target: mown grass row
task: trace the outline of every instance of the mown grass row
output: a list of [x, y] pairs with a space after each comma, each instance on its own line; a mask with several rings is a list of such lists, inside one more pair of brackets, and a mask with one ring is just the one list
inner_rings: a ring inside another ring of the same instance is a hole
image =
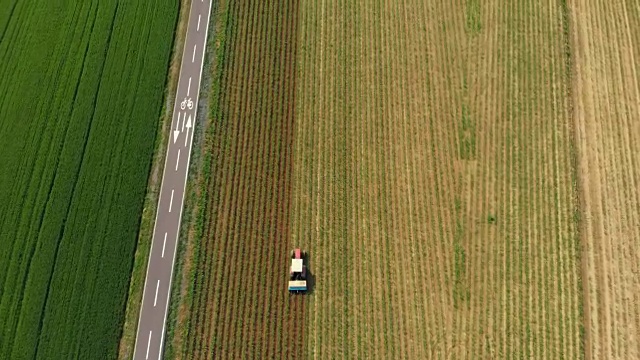
[[640, 111], [637, 100], [640, 95], [638, 71], [640, 12], [636, 2], [589, 0], [585, 1], [563, 1], [565, 16], [571, 25], [567, 27], [567, 64], [573, 71], [571, 80], [574, 102], [572, 108], [577, 184], [582, 214], [575, 214], [581, 221], [580, 231], [582, 235], [581, 251], [583, 256], [582, 270], [584, 291], [584, 306], [586, 339], [583, 345], [587, 358], [640, 358], [640, 349], [637, 345], [637, 335], [640, 331], [640, 308], [637, 294], [639, 286], [637, 279], [639, 253], [636, 245], [640, 220], [638, 190], [638, 163], [637, 159], [639, 130], [636, 125]]
[[460, 0], [446, 6], [424, 1], [391, 6], [381, 2], [361, 5], [353, 15], [350, 2], [320, 2], [304, 4], [301, 13], [300, 75], [298, 96], [293, 217], [294, 239], [311, 250], [318, 282], [315, 293], [309, 298], [308, 355], [315, 358], [367, 357], [368, 352], [395, 358], [452, 357], [461, 358], [580, 357], [579, 304], [572, 198], [566, 112], [562, 42], [560, 4], [535, 5], [522, 1], [513, 3]]
[[177, 5], [158, 0], [150, 3], [139, 1], [82, 2], [16, 1], [5, 24], [0, 50], [2, 80], [0, 84], [0, 141], [4, 148], [0, 159], [3, 169], [0, 179], [0, 256], [4, 259], [0, 264], [0, 358], [60, 358], [115, 357], [122, 324], [131, 266], [145, 190], [177, 12]]

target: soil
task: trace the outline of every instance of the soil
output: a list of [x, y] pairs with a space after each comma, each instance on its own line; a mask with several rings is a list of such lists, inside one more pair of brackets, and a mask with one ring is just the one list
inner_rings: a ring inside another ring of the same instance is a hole
[[293, 145], [298, 10], [296, 1], [285, 0], [277, 2], [252, 1], [245, 3], [232, 3], [229, 14], [232, 27], [228, 35], [227, 61], [223, 76], [220, 119], [210, 119], [217, 127], [211, 143], [213, 154], [212, 180], [208, 190], [207, 223], [201, 245], [202, 252], [196, 279], [196, 288], [189, 330], [190, 340], [185, 352], [185, 358], [209, 359], [214, 358], [302, 358], [305, 347], [305, 296], [290, 296], [287, 291], [289, 253], [293, 245], [289, 227]]

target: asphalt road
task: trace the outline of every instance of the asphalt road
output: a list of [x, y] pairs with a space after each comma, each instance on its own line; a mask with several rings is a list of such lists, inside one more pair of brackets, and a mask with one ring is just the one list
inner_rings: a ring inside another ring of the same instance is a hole
[[188, 170], [193, 140], [193, 129], [197, 120], [196, 114], [204, 57], [204, 53], [211, 10], [211, 0], [192, 0], [189, 15], [188, 26], [179, 77], [175, 104], [172, 117], [171, 133], [169, 138], [153, 235], [136, 337], [134, 360], [161, 359], [172, 278], [184, 200]]

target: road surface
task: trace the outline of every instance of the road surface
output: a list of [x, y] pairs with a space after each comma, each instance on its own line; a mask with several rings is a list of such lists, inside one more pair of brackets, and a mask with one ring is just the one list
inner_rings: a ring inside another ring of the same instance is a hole
[[187, 31], [181, 65], [169, 139], [165, 161], [160, 193], [139, 318], [134, 353], [134, 360], [161, 359], [165, 333], [165, 329], [171, 286], [186, 186], [187, 176], [193, 140], [193, 130], [197, 120], [196, 113], [209, 23], [211, 10], [211, 0], [192, 0], [190, 7]]

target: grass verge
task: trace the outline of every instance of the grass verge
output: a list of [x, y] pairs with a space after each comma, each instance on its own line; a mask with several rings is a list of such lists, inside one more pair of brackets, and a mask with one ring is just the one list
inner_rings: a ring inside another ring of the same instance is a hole
[[[182, 236], [187, 241], [182, 241], [179, 246], [176, 268], [175, 280], [176, 286], [173, 287], [168, 319], [165, 353], [168, 358], [177, 359], [183, 358], [191, 320], [188, 316], [192, 307], [193, 299], [193, 292], [197, 267], [191, 265], [200, 258], [200, 242], [195, 240], [202, 238], [204, 229], [204, 219], [208, 196], [207, 186], [210, 182], [212, 155], [210, 151], [212, 138], [216, 129], [216, 123], [210, 121], [217, 119], [219, 114], [219, 100], [222, 71], [225, 60], [226, 29], [228, 25], [227, 1], [222, 0], [214, 4], [212, 10], [212, 20], [209, 26], [213, 30], [208, 40], [209, 55], [213, 50], [214, 56], [209, 56], [205, 61], [204, 84], [208, 90], [206, 96], [201, 95], [201, 99], [207, 99], [207, 111], [201, 112], [208, 115], [207, 121], [203, 123], [200, 132], [203, 136], [196, 146], [199, 150], [191, 166], [192, 170], [199, 169], [188, 181], [188, 195], [181, 232]], [[212, 75], [207, 82], [208, 74]]]
[[170, 128], [175, 94], [177, 86], [189, 12], [188, 0], [181, 0], [178, 21], [174, 41], [165, 95], [165, 103], [160, 121], [161, 125], [156, 136], [153, 159], [143, 210], [132, 272], [127, 300], [124, 323], [119, 348], [118, 359], [128, 359], [132, 358], [145, 280], [147, 266], [153, 232], [158, 200], [167, 145], [167, 137]]

